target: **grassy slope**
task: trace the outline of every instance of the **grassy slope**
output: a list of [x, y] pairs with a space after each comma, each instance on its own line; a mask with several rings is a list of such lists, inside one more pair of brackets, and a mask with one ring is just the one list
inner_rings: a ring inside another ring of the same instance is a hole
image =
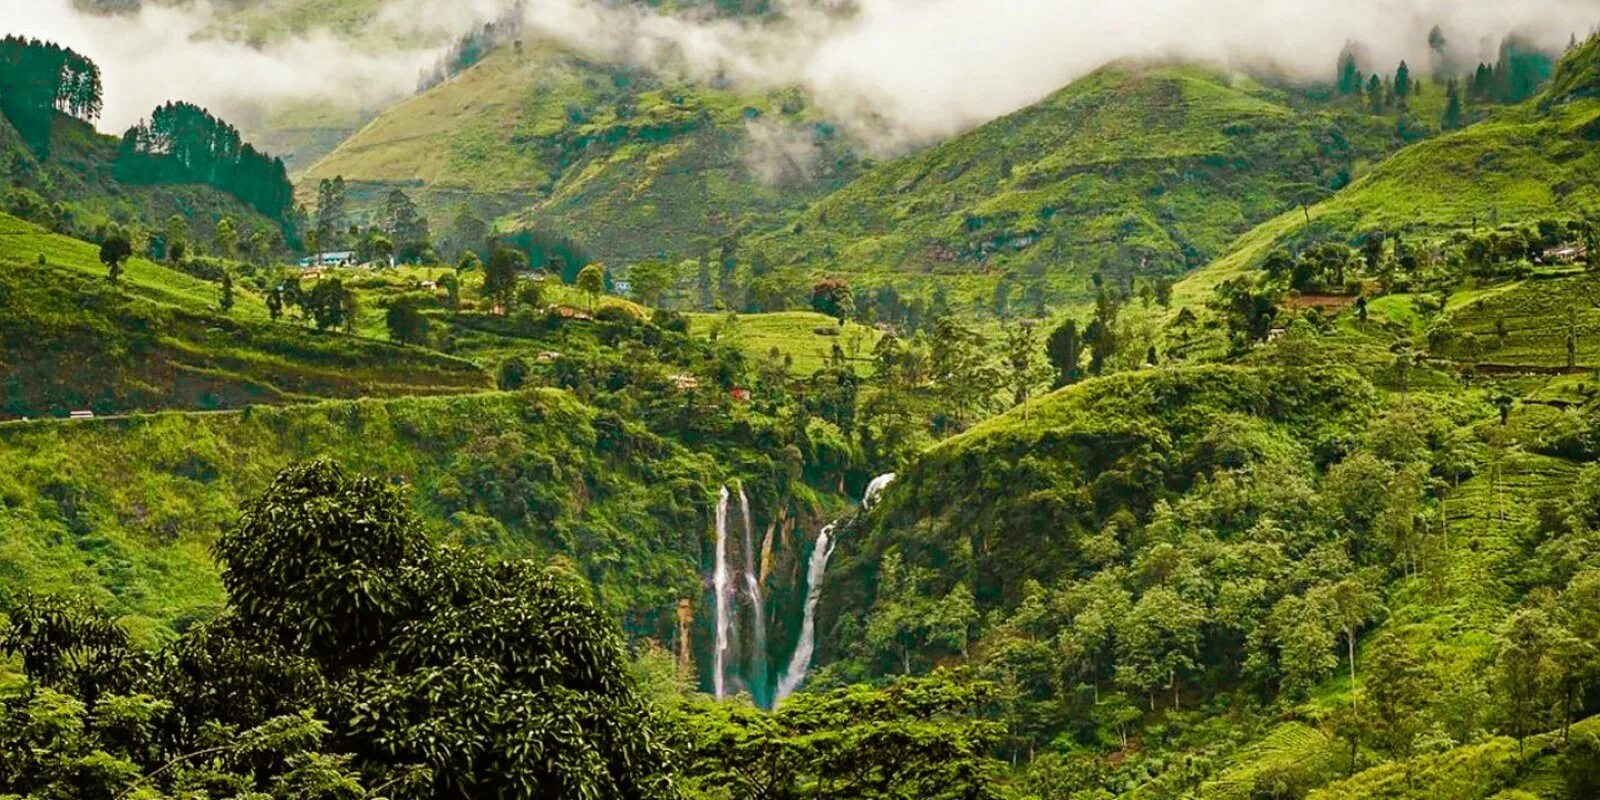
[[109, 414], [156, 408], [229, 408], [249, 403], [302, 401], [319, 397], [442, 393], [482, 390], [489, 380], [474, 364], [431, 352], [348, 336], [321, 334], [283, 323], [271, 324], [262, 299], [240, 287], [231, 314], [218, 313], [216, 286], [143, 259], [130, 260], [119, 287], [109, 287], [95, 247], [0, 214], [0, 307], [0, 371], [4, 377], [4, 415], [13, 416], [59, 415], [83, 407]]
[[974, 276], [1044, 274], [1058, 296], [1082, 296], [1090, 273], [1101, 269], [1113, 278], [1135, 273], [1176, 275], [1224, 252], [1234, 237], [1288, 207], [1280, 188], [1292, 182], [1324, 181], [1396, 146], [1394, 119], [1374, 117], [1337, 105], [1307, 112], [1292, 96], [1245, 79], [1199, 68], [1114, 65], [1098, 71], [1036, 105], [913, 156], [883, 165], [815, 205], [788, 231], [763, 242], [768, 262], [862, 276], [864, 281], [915, 281], [919, 275]]
[[1569, 216], [1600, 211], [1600, 150], [1593, 141], [1600, 128], [1600, 100], [1582, 100], [1539, 113], [1532, 104], [1506, 111], [1462, 131], [1411, 146], [1381, 164], [1352, 186], [1310, 209], [1310, 222], [1297, 210], [1272, 219], [1239, 238], [1225, 255], [1178, 284], [1175, 305], [1203, 302], [1216, 284], [1254, 269], [1275, 248], [1296, 242], [1325, 238], [1352, 240], [1372, 230], [1401, 230], [1423, 237], [1518, 220]]
[[[734, 344], [754, 359], [766, 358], [775, 350], [793, 360], [792, 373], [798, 376], [810, 376], [823, 367], [832, 356], [835, 343], [842, 347], [858, 373], [870, 374], [872, 370], [871, 353], [882, 334], [875, 329], [851, 321], [841, 332], [834, 318], [814, 312], [775, 312], [773, 313], [737, 315], [737, 324], [718, 330], [724, 341]], [[691, 314], [691, 332], [707, 337], [727, 316], [714, 314]]]
[[596, 258], [616, 264], [653, 255], [699, 252], [699, 239], [734, 233], [746, 219], [767, 219], [800, 206], [853, 174], [855, 159], [825, 141], [812, 180], [765, 187], [743, 161], [746, 118], [771, 118], [802, 131], [814, 123], [801, 110], [785, 116], [778, 99], [665, 83], [641, 74], [605, 68], [547, 44], [535, 44], [520, 54], [504, 48], [446, 83], [386, 111], [308, 172], [301, 189], [309, 200], [317, 182], [340, 174], [354, 184], [355, 206], [369, 206], [391, 187], [411, 190], [442, 226], [457, 202], [468, 202], [489, 216], [509, 215], [508, 226], [551, 228], [586, 244]]

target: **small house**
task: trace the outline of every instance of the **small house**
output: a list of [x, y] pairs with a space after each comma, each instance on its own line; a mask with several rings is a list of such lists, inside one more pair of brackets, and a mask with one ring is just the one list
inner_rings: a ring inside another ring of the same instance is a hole
[[319, 258], [315, 255], [299, 260], [298, 265], [302, 268], [345, 266], [353, 266], [356, 262], [356, 254], [352, 251], [323, 252]]
[[70, 412], [69, 419], [74, 421], [91, 420], [95, 418], [94, 412], [90, 410], [79, 410]]
[[737, 387], [731, 390], [730, 394], [734, 401], [741, 403], [747, 403], [751, 402], [753, 395], [750, 389], [741, 387]]

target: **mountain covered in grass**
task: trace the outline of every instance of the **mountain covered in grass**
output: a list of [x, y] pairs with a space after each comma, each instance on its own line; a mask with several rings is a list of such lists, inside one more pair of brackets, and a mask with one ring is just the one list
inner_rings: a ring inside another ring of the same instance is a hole
[[860, 283], [914, 285], [943, 280], [983, 296], [997, 283], [1010, 282], [1019, 300], [1027, 289], [1058, 301], [1089, 294], [1089, 277], [1096, 273], [1122, 286], [1138, 278], [1176, 277], [1224, 253], [1236, 236], [1293, 206], [1305, 192], [1342, 187], [1376, 160], [1431, 132], [1420, 103], [1412, 115], [1366, 113], [1358, 101], [1335, 99], [1203, 67], [1117, 64], [1105, 67], [1028, 108], [915, 154], [883, 164], [846, 187], [814, 203], [785, 230], [760, 240], [760, 263], [780, 280], [803, 282], [791, 275], [842, 274]]
[[404, 190], [443, 225], [462, 203], [506, 230], [542, 230], [577, 241], [596, 260], [616, 265], [659, 256], [683, 257], [707, 252], [717, 239], [775, 226], [788, 214], [858, 173], [862, 160], [844, 137], [807, 109], [799, 93], [756, 95], [704, 87], [592, 62], [552, 44], [531, 43], [524, 47], [503, 47], [459, 75], [384, 112], [305, 173], [300, 190], [309, 200], [320, 180], [343, 177], [350, 187], [352, 209], [370, 208], [393, 188]]

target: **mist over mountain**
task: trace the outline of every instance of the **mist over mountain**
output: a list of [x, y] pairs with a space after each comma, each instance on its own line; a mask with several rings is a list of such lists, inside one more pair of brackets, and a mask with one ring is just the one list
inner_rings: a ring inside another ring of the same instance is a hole
[[[803, 86], [826, 112], [885, 152], [928, 143], [1026, 106], [1103, 64], [1117, 59], [1199, 59], [1234, 68], [1269, 69], [1304, 78], [1329, 78], [1338, 53], [1350, 42], [1358, 42], [1374, 68], [1388, 69], [1404, 57], [1421, 66], [1445, 57], [1462, 64], [1491, 61], [1502, 39], [1512, 32], [1554, 50], [1600, 21], [1600, 3], [1593, 0], [1533, 0], [1514, 4], [1445, 2], [1441, 0], [1368, 0], [1315, 4], [1287, 0], [1222, 4], [1192, 0], [1062, 3], [1045, 0], [784, 0], [758, 14], [714, 14], [696, 5], [670, 12], [640, 3], [540, 0], [523, 4], [528, 37], [550, 37], [591, 57], [757, 89]], [[0, 0], [0, 12], [12, 31], [62, 41], [96, 59], [108, 73], [106, 127], [126, 126], [158, 102], [178, 96], [220, 108], [311, 99], [366, 106], [406, 94], [452, 40], [513, 8], [512, 0], [388, 0], [340, 10], [351, 23], [338, 31], [328, 27], [240, 30], [226, 21], [255, 14], [292, 12], [293, 0], [228, 3], [145, 4], [133, 12], [94, 16], [68, 0]], [[1436, 24], [1445, 35], [1444, 48], [1430, 47], [1429, 34]]]

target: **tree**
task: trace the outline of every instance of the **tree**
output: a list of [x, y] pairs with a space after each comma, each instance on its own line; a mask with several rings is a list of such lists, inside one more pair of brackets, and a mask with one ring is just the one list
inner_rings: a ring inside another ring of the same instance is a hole
[[1171, 690], [1174, 710], [1180, 706], [1179, 675], [1197, 667], [1202, 626], [1205, 621], [1203, 609], [1187, 600], [1166, 586], [1156, 586], [1146, 591], [1134, 605], [1129, 615], [1123, 619], [1118, 629], [1118, 654], [1117, 673], [1121, 682], [1130, 688], [1148, 693], [1151, 711], [1156, 707], [1156, 691], [1164, 685]]
[[648, 259], [635, 264], [629, 269], [628, 276], [631, 283], [634, 296], [647, 306], [658, 307], [662, 304], [666, 294], [677, 282], [676, 266], [666, 260]]
[[1410, 69], [1406, 61], [1402, 60], [1397, 69], [1394, 81], [1394, 91], [1397, 98], [1399, 98], [1403, 108], [1405, 99], [1411, 92], [1412, 82]]
[[500, 245], [493, 251], [486, 269], [482, 290], [485, 297], [489, 300], [493, 310], [503, 315], [509, 313], [515, 298], [515, 291], [519, 274], [527, 269], [526, 255], [520, 250]]
[[815, 311], [836, 318], [842, 327], [854, 311], [854, 296], [848, 284], [840, 278], [825, 278], [813, 285], [811, 306]]
[[431, 248], [431, 237], [428, 219], [421, 215], [410, 197], [401, 189], [393, 189], [386, 198], [382, 213], [383, 227], [393, 244], [393, 256], [403, 263], [419, 263]]
[[132, 254], [132, 247], [127, 235], [119, 231], [114, 231], [103, 241], [99, 250], [99, 259], [108, 269], [108, 278], [113, 284], [118, 281], [123, 270], [123, 265]]
[[579, 272], [575, 287], [587, 297], [590, 311], [594, 312], [599, 295], [604, 293], [606, 281], [605, 276], [605, 268], [598, 264], [589, 264]]
[[1339, 58], [1336, 83], [1339, 93], [1346, 95], [1357, 95], [1361, 92], [1363, 77], [1354, 48], [1347, 46], [1341, 53]]
[[1507, 715], [1520, 749], [1539, 712], [1540, 683], [1547, 654], [1551, 625], [1545, 610], [1525, 608], [1512, 614], [1501, 627], [1497, 637], [1498, 649], [1495, 662], [1496, 680], [1505, 698]]
[[303, 304], [319, 330], [342, 328], [349, 329], [355, 323], [356, 297], [353, 291], [348, 288], [338, 278], [325, 278], [317, 283], [304, 297]]
[[331, 179], [323, 179], [318, 186], [317, 212], [314, 231], [316, 238], [313, 250], [319, 261], [325, 248], [337, 248], [343, 235], [344, 229], [346, 190], [345, 182], [342, 175]]
[[1464, 120], [1464, 113], [1459, 81], [1453, 76], [1447, 83], [1446, 92], [1447, 101], [1441, 124], [1445, 130], [1456, 130], [1462, 127]]
[[[666, 758], [647, 704], [631, 688], [619, 634], [605, 614], [588, 602], [570, 579], [527, 562], [496, 563], [468, 551], [439, 547], [430, 541], [402, 492], [385, 481], [353, 476], [326, 461], [288, 468], [262, 495], [246, 503], [239, 520], [215, 545], [231, 612], [262, 646], [310, 660], [320, 672], [354, 690], [330, 701], [326, 712], [352, 735], [370, 743], [365, 759], [375, 765], [428, 764], [439, 793], [490, 794], [514, 781], [532, 796], [651, 798], [665, 795]], [[453, 690], [435, 691], [440, 682]]]
[[460, 299], [460, 280], [455, 274], [445, 273], [437, 279], [437, 286], [446, 292], [446, 301], [448, 308], [453, 310], [459, 307]]
[[224, 271], [220, 283], [220, 291], [219, 306], [224, 313], [231, 311], [235, 303], [233, 280], [229, 271]]
[[1076, 382], [1081, 376], [1081, 355], [1083, 344], [1075, 320], [1068, 319], [1056, 328], [1051, 334], [1046, 343], [1047, 354], [1055, 373], [1054, 387], [1058, 389]]
[[1367, 88], [1367, 98], [1372, 114], [1381, 114], [1384, 108], [1385, 100], [1383, 84], [1378, 75], [1374, 74], [1370, 77]]
[[1084, 334], [1084, 339], [1090, 350], [1090, 359], [1089, 370], [1092, 375], [1101, 375], [1110, 361], [1120, 349], [1121, 343], [1117, 334], [1116, 324], [1120, 311], [1120, 304], [1106, 291], [1102, 288], [1097, 297], [1095, 314]]
[[268, 309], [271, 321], [278, 321], [282, 316], [285, 304], [284, 299], [284, 290], [281, 284], [273, 287], [267, 292], [266, 299], [266, 305]]
[[392, 303], [386, 311], [385, 320], [390, 339], [394, 342], [417, 345], [427, 344], [430, 322], [417, 306], [416, 301], [407, 296]]
[[1047, 377], [1040, 374], [1043, 365], [1038, 360], [1040, 348], [1036, 321], [1025, 320], [1005, 328], [1004, 349], [1004, 361], [1008, 368], [1007, 382], [1012, 390], [1014, 404], [1023, 406], [1024, 420], [1028, 415], [1028, 404], [1035, 386]]
[[239, 237], [235, 224], [231, 218], [223, 217], [217, 224], [215, 230], [215, 243], [218, 255], [224, 258], [232, 258], [237, 252]]
[[986, 338], [973, 327], [950, 316], [942, 316], [935, 321], [929, 349], [930, 375], [942, 408], [943, 426], [955, 430], [963, 430], [978, 411], [991, 399], [997, 380], [990, 362]]
[[1352, 705], [1356, 702], [1356, 676], [1355, 645], [1356, 637], [1361, 628], [1378, 616], [1382, 609], [1379, 596], [1367, 586], [1365, 582], [1356, 578], [1348, 578], [1333, 585], [1312, 592], [1316, 600], [1327, 604], [1331, 611], [1333, 619], [1343, 634], [1346, 641], [1351, 688]]

